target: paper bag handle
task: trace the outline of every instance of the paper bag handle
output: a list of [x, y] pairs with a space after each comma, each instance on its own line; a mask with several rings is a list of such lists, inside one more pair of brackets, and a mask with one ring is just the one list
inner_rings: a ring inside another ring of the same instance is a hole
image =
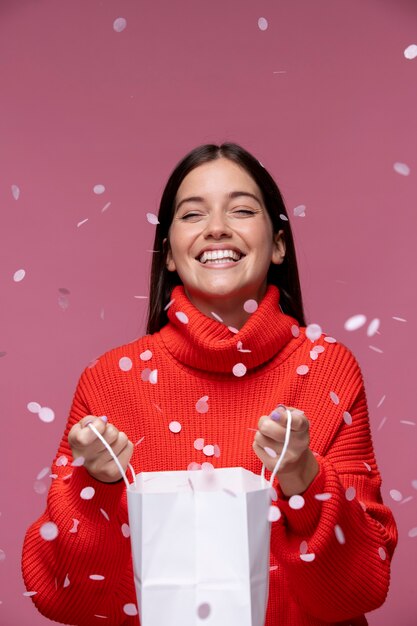
[[[130, 486], [126, 474], [123, 469], [118, 458], [114, 453], [111, 447], [108, 443], [91, 422], [88, 425], [90, 428], [104, 445], [112, 457], [118, 468], [125, 483], [127, 488]], [[133, 467], [129, 462], [128, 466], [132, 474], [133, 478], [134, 484], [136, 483], [136, 476]]]
[[[269, 481], [270, 486], [272, 486], [275, 477], [280, 467], [282, 461], [286, 453], [289, 444], [291, 427], [292, 417], [291, 413], [287, 407], [286, 411], [287, 415], [287, 422], [284, 443], [281, 453], [277, 461]], [[261, 475], [262, 479], [265, 480], [265, 465], [263, 465]]]

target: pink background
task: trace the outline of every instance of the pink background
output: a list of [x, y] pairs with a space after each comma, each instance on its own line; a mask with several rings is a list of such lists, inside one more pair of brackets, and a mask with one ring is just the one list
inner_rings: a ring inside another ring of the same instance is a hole
[[[364, 372], [375, 446], [383, 481], [383, 495], [396, 515], [401, 539], [394, 559], [391, 591], [385, 606], [369, 616], [371, 626], [417, 625], [416, 563], [417, 539], [410, 530], [417, 527], [416, 498], [417, 481], [415, 400], [411, 377], [415, 373], [417, 292], [415, 283], [417, 100], [417, 60], [405, 59], [404, 50], [417, 40], [417, 3], [413, 0], [227, 0], [151, 0], [2, 0], [0, 6], [0, 207], [0, 378], [1, 382], [0, 623], [7, 626], [48, 624], [23, 594], [19, 556], [25, 529], [44, 509], [46, 495], [34, 492], [35, 477], [51, 462], [60, 439], [79, 374], [100, 353], [144, 333], [146, 296], [154, 230], [145, 213], [157, 211], [160, 194], [173, 165], [190, 149], [204, 142], [236, 141], [254, 153], [275, 177], [285, 196], [294, 231], [308, 322], [314, 322], [353, 350]], [[54, 409], [55, 421], [46, 424], [25, 408], [31, 400]], [[351, 333], [344, 329], [345, 320], [358, 312], [368, 316], [365, 326]], [[366, 330], [374, 317], [381, 320], [379, 332], [370, 338]], [[112, 26], [117, 17], [125, 17], [127, 27], [119, 33]], [[396, 172], [394, 163], [407, 164], [409, 176]], [[306, 205], [305, 217], [294, 216], [294, 207]], [[12, 280], [18, 269], [27, 271], [22, 282]], [[97, 183], [106, 186], [103, 194], [93, 193]], [[257, 23], [262, 16], [269, 24], [263, 31]], [[21, 190], [17, 200], [12, 194], [12, 184]], [[396, 502], [389, 492], [401, 491]]]

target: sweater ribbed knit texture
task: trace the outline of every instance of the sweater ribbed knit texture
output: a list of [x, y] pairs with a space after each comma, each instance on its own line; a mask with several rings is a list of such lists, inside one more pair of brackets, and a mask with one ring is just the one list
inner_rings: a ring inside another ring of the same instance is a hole
[[[363, 379], [357, 361], [347, 348], [323, 335], [312, 344], [295, 320], [279, 310], [279, 290], [271, 285], [258, 308], [236, 335], [225, 325], [200, 313], [187, 298], [181, 285], [173, 290], [168, 323], [161, 331], [107, 352], [81, 375], [65, 431], [51, 471], [57, 475], [50, 488], [45, 513], [27, 530], [23, 552], [23, 574], [28, 591], [37, 591], [32, 598], [40, 612], [58, 622], [80, 626], [92, 626], [105, 623], [114, 626], [138, 626], [139, 618], [126, 615], [123, 606], [136, 603], [129, 539], [121, 529], [128, 521], [125, 483], [105, 484], [94, 480], [83, 467], [73, 467], [67, 436], [71, 427], [86, 415], [104, 415], [136, 445], [131, 462], [136, 471], [184, 470], [192, 463], [211, 462], [214, 467], [244, 467], [260, 475], [262, 464], [251, 448], [259, 417], [268, 414], [280, 403], [303, 410], [311, 424], [311, 448], [317, 455], [320, 471], [303, 496], [306, 504], [299, 510], [292, 509], [278, 485], [280, 520], [272, 523], [269, 598], [265, 626], [318, 626], [326, 624], [366, 625], [365, 613], [381, 605], [388, 591], [391, 557], [397, 541], [397, 530], [390, 510], [381, 502], [380, 478], [373, 451]], [[58, 525], [58, 537], [52, 541], [43, 540], [39, 531], [43, 523], [51, 521]], [[205, 444], [218, 445], [217, 456], [208, 456], [193, 446], [196, 438], [204, 438]], [[80, 497], [81, 490], [89, 486], [96, 490], [90, 501]], [[239, 362], [248, 369], [242, 377], [234, 376], [233, 368]], [[168, 424], [173, 420], [181, 422], [181, 433], [171, 433]], [[124, 356], [131, 360], [132, 368], [126, 372], [118, 365]], [[195, 404], [206, 395], [208, 411], [201, 413]], [[304, 376], [296, 372], [301, 364], [310, 368]], [[317, 358], [311, 357], [313, 346], [319, 350]], [[105, 577], [101, 580], [90, 579], [91, 574]], [[172, 624], [154, 626], [177, 626], [173, 615]]]

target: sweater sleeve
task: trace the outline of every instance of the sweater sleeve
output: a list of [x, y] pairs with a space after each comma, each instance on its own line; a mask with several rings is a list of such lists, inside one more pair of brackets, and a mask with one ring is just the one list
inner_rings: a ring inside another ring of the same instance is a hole
[[139, 623], [137, 617], [129, 617], [123, 609], [124, 605], [137, 605], [133, 581], [130, 542], [126, 531], [127, 511], [124, 483], [106, 484], [93, 479], [84, 468], [72, 466], [72, 457], [68, 442], [68, 433], [72, 426], [86, 415], [93, 413], [93, 409], [88, 400], [90, 382], [87, 369], [80, 379], [74, 398], [67, 426], [52, 467], [54, 478], [49, 491], [46, 510], [40, 518], [28, 528], [24, 541], [22, 564], [23, 578], [37, 608], [43, 615], [58, 622], [80, 626], [93, 626], [105, 620], [115, 626], [132, 626]]
[[340, 424], [325, 454], [318, 456], [319, 472], [314, 481], [303, 494], [304, 506], [298, 509], [291, 507], [289, 499], [278, 489], [279, 499], [278, 503], [282, 516], [271, 532], [271, 551], [285, 569], [295, 601], [311, 615], [327, 622], [348, 620], [377, 608], [384, 602], [388, 591], [390, 575], [390, 562], [397, 540], [397, 530], [391, 511], [383, 504], [380, 491], [381, 480], [376, 464], [372, 444], [365, 391], [359, 366], [354, 361], [360, 389], [348, 411], [352, 419]]

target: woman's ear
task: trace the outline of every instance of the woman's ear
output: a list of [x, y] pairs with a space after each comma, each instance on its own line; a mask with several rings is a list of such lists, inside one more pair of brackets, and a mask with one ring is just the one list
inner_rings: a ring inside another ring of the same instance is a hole
[[283, 236], [284, 232], [283, 230], [279, 230], [278, 233], [274, 234], [273, 241], [273, 246], [271, 262], [275, 264], [282, 264], [284, 260], [285, 256], [286, 248], [285, 241]]
[[172, 272], [176, 270], [176, 266], [172, 256], [172, 252], [167, 238], [166, 237], [163, 241], [163, 247], [164, 251], [167, 250], [166, 253], [166, 266], [168, 270]]

